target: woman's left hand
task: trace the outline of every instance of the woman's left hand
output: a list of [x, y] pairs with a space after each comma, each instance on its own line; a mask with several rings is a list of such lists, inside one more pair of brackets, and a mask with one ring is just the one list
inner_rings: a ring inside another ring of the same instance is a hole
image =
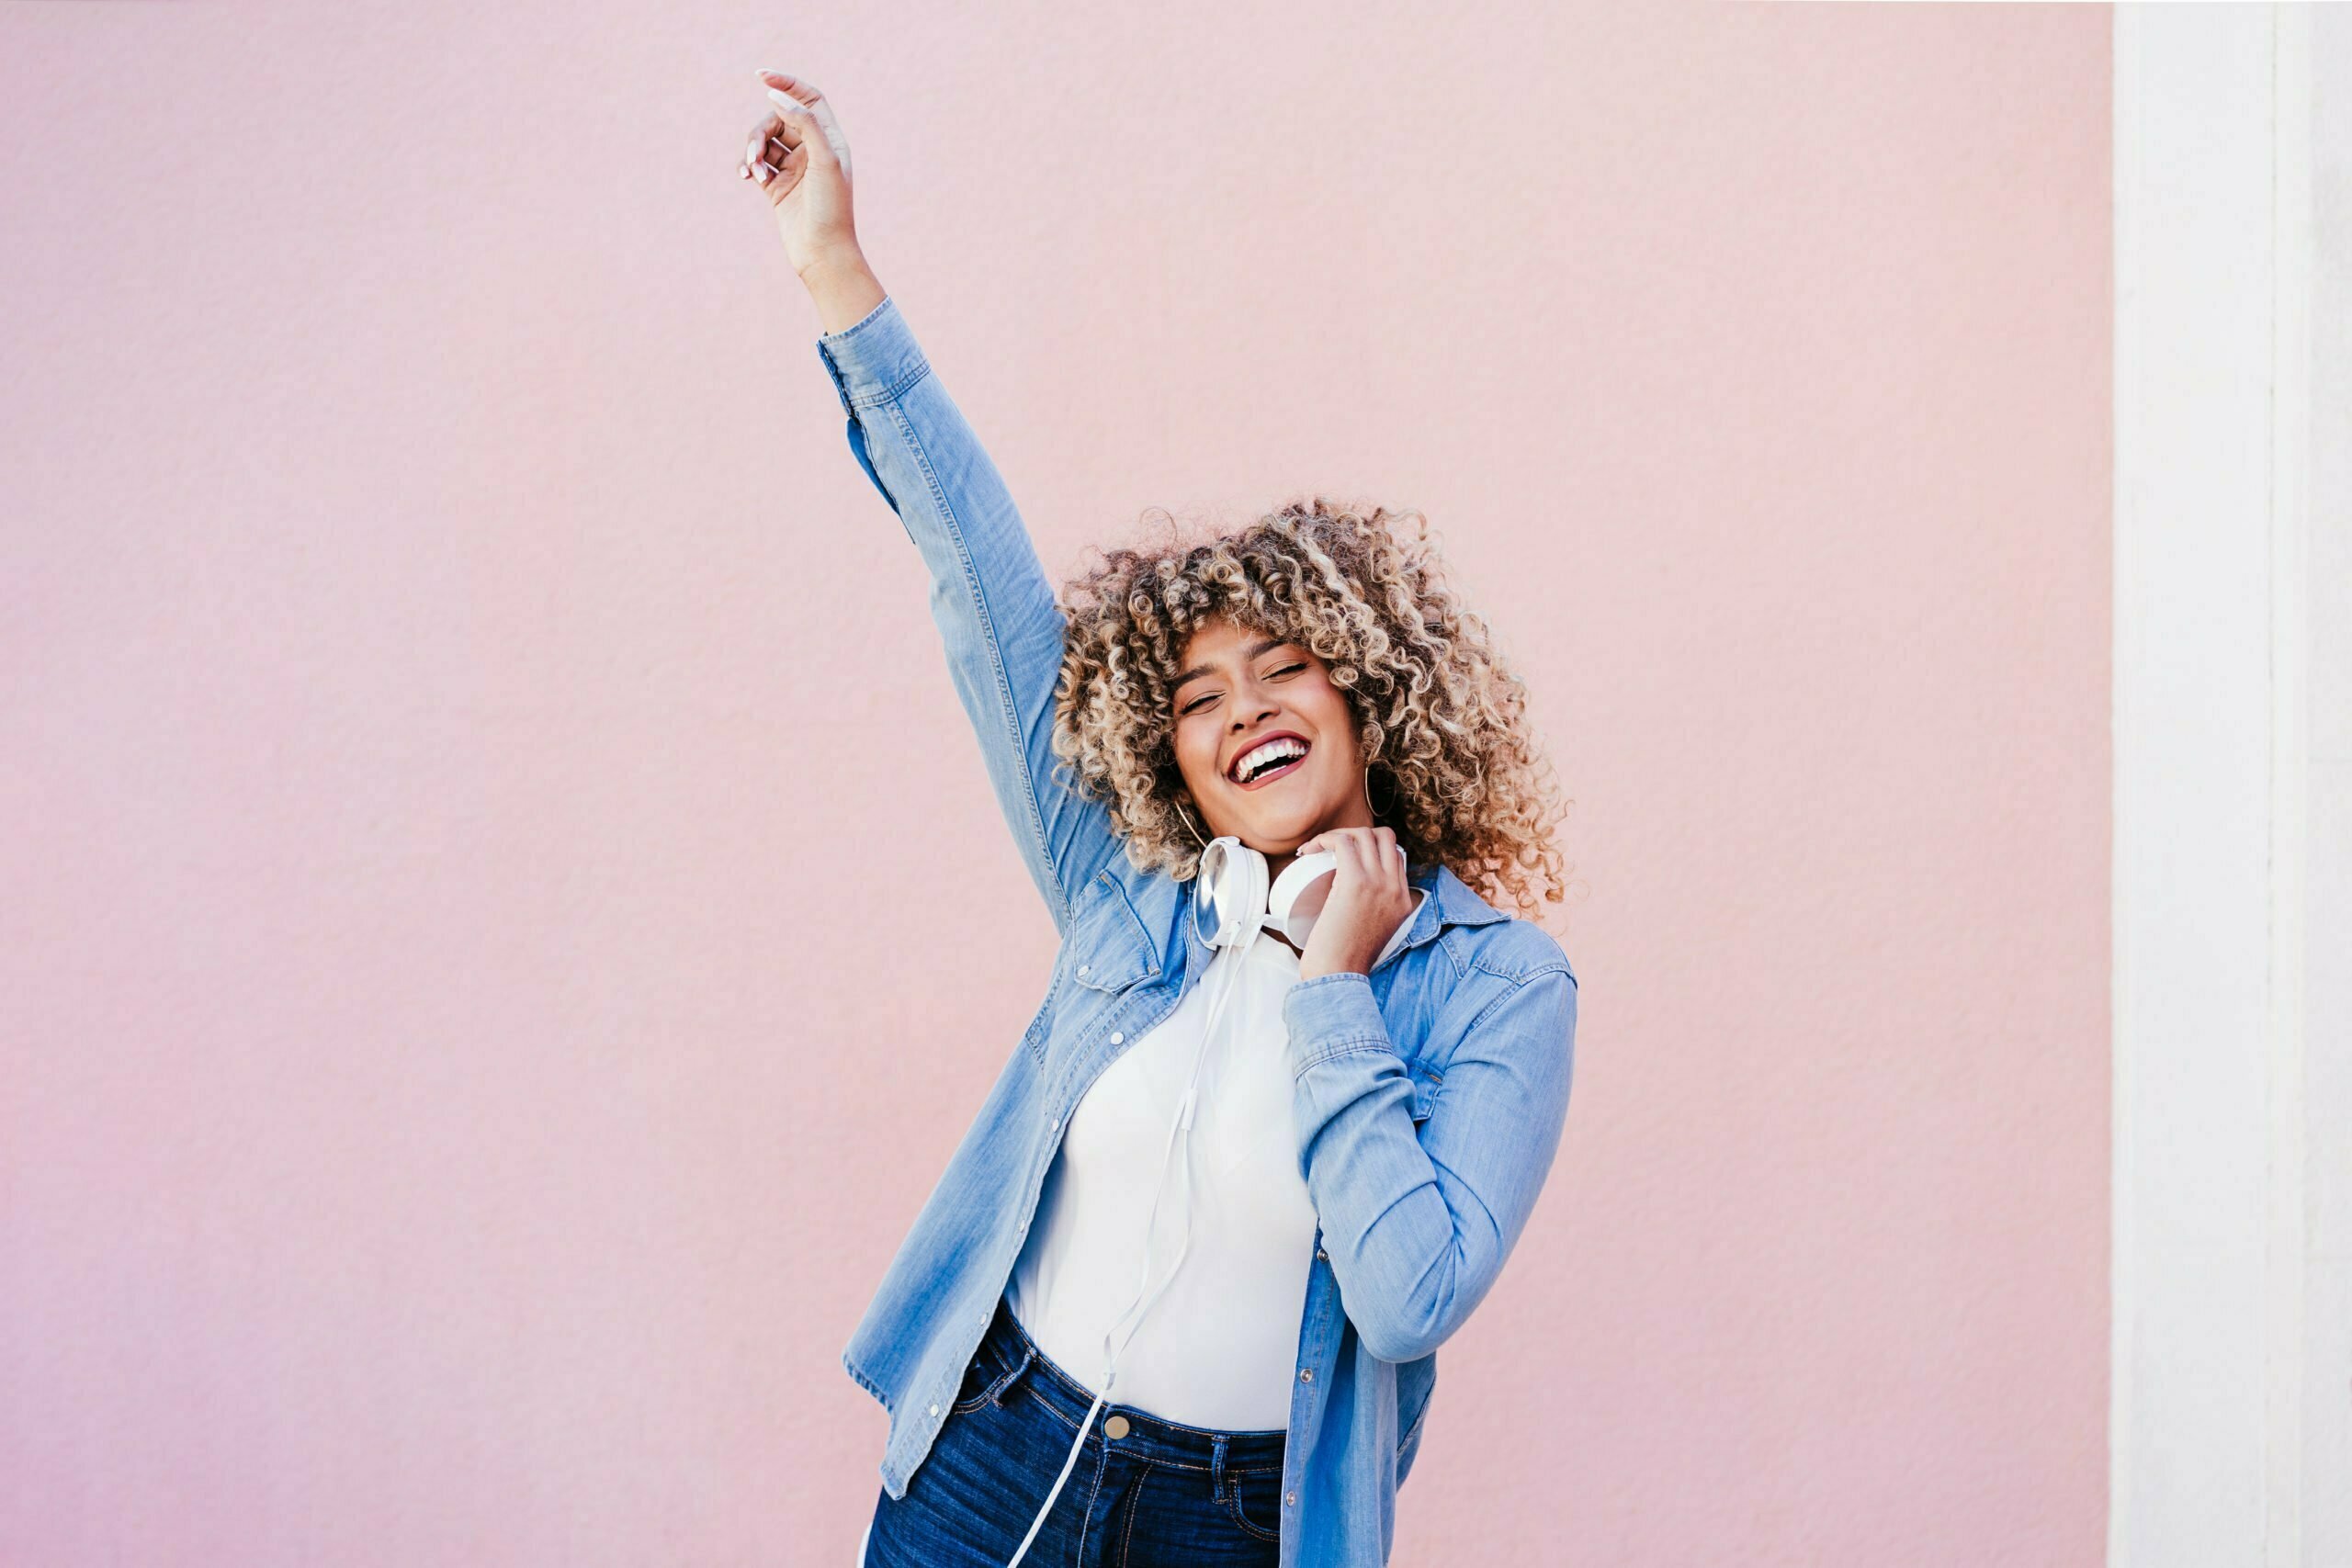
[[1341, 971], [1366, 973], [1413, 908], [1412, 891], [1393, 829], [1385, 827], [1332, 829], [1312, 837], [1296, 847], [1296, 856], [1329, 850], [1338, 861], [1332, 889], [1312, 928], [1301, 961], [1301, 980]]

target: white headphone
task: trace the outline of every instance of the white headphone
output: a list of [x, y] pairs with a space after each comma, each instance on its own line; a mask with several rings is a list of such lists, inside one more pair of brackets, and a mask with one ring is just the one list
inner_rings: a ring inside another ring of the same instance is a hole
[[[1204, 847], [1195, 877], [1194, 929], [1212, 948], [1252, 942], [1261, 925], [1278, 931], [1302, 950], [1329, 896], [1338, 863], [1336, 852], [1324, 851], [1295, 857], [1268, 889], [1266, 856], [1230, 835], [1221, 835]], [[1214, 934], [1201, 933], [1200, 914], [1204, 907], [1217, 922]], [[1396, 846], [1400, 860], [1408, 859], [1403, 845]]]

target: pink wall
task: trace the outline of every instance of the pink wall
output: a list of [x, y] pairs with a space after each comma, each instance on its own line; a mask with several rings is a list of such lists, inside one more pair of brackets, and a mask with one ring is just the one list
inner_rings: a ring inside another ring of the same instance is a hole
[[849, 455], [808, 306], [735, 160], [766, 63], [831, 90], [854, 146], [868, 252], [1014, 485], [1057, 571], [1156, 504], [1238, 520], [1306, 486], [1425, 509], [1531, 674], [1568, 791], [1580, 902], [1554, 921], [1584, 981], [1577, 1091], [1557, 1172], [1510, 1272], [1445, 1355], [1426, 1447], [1399, 1507], [1399, 1563], [2091, 1563], [2104, 1533], [2108, 1208], [2109, 14], [2105, 7], [1513, 6], [1487, 11], [909, 5], [797, 20], [768, 7], [228, 4], [4, 7], [0, 258], [0, 1562], [75, 1564], [846, 1564], [873, 1500], [885, 1417], [835, 1361], [865, 1300], [1039, 995], [1054, 937], [1002, 831], [938, 659], [916, 557]]

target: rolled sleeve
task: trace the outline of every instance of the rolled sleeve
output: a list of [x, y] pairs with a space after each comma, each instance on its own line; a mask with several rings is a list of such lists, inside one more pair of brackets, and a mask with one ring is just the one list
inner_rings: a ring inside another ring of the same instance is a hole
[[846, 412], [882, 403], [896, 397], [930, 369], [927, 360], [892, 296], [888, 296], [864, 317], [841, 332], [820, 335], [816, 344]]
[[1394, 1052], [1385, 1024], [1366, 975], [1344, 969], [1296, 983], [1284, 997], [1283, 1011], [1286, 1027], [1290, 1064], [1295, 1079], [1320, 1062], [1351, 1051]]
[[1408, 1361], [1431, 1353], [1461, 1326], [1492, 1286], [1525, 1224], [1556, 1155], [1568, 1099], [1577, 987], [1570, 971], [1555, 966], [1521, 976], [1480, 1010], [1446, 1060], [1444, 1085], [1423, 1123], [1412, 1120], [1414, 1079], [1392, 1043], [1367, 976], [1343, 971], [1300, 983], [1284, 998], [1301, 1161], [1348, 1317], [1369, 1353], [1385, 1361]]

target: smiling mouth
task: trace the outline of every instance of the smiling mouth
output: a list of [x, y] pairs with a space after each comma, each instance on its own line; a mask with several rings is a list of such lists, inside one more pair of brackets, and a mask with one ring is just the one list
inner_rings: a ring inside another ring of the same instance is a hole
[[1286, 759], [1273, 767], [1263, 769], [1246, 779], [1237, 778], [1232, 781], [1238, 788], [1248, 791], [1264, 786], [1299, 770], [1312, 751], [1303, 750], [1296, 755]]

